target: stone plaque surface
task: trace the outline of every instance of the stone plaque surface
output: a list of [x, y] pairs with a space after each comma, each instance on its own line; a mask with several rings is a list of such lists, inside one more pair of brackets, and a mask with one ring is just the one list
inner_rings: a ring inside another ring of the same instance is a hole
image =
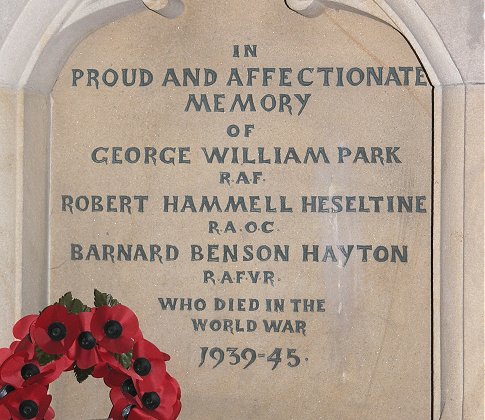
[[[351, 12], [327, 10], [321, 17], [309, 20], [289, 11], [281, 0], [224, 2], [212, 0], [192, 2], [182, 16], [171, 21], [147, 11], [111, 24], [82, 41], [66, 64], [53, 91], [53, 134], [51, 152], [51, 298], [70, 290], [88, 302], [93, 287], [109, 292], [136, 311], [146, 337], [172, 356], [168, 369], [182, 384], [183, 419], [429, 419], [431, 406], [431, 300], [432, 128], [431, 88], [416, 56], [400, 33], [380, 22]], [[75, 418], [81, 407], [86, 418], [102, 417], [108, 411], [101, 385], [90, 379], [78, 404], [57, 397], [55, 406], [60, 418]], [[62, 377], [56, 393], [70, 395], [76, 384]]]

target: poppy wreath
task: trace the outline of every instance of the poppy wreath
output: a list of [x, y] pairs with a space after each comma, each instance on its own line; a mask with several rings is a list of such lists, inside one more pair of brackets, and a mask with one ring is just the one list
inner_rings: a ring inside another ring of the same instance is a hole
[[109, 294], [94, 290], [94, 308], [86, 306], [68, 292], [56, 303], [47, 307], [37, 315], [28, 315], [19, 320], [13, 327], [13, 334], [16, 339], [8, 348], [0, 348], [0, 420], [13, 420], [33, 419], [38, 420], [51, 420], [56, 416], [51, 406], [52, 396], [48, 394], [49, 385], [65, 371], [72, 371], [80, 384], [89, 377], [102, 378], [110, 390], [109, 395], [113, 406], [108, 418], [115, 420], [140, 420], [147, 419], [170, 420], [176, 419], [181, 409], [179, 384], [166, 372], [166, 362], [171, 358], [158, 349], [154, 344], [143, 338], [136, 315], [127, 307], [121, 304]]

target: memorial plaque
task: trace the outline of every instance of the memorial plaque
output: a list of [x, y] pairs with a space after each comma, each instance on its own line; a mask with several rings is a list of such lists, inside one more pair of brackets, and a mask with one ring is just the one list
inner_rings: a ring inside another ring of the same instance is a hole
[[[93, 288], [110, 292], [137, 312], [146, 337], [173, 357], [167, 368], [182, 386], [182, 419], [430, 419], [432, 400], [431, 306], [432, 131], [432, 91], [423, 67], [401, 33], [377, 20], [345, 10], [327, 10], [319, 18], [307, 19], [290, 11], [281, 0], [209, 1], [190, 3], [183, 15], [171, 21], [149, 11], [120, 20], [87, 37], [70, 56], [53, 90], [51, 165], [51, 293], [54, 298], [68, 290], [88, 302]], [[97, 396], [103, 386], [89, 379], [78, 403], [56, 398], [56, 411], [61, 418], [75, 418], [81, 407], [86, 418], [103, 417], [109, 409]], [[58, 394], [71, 395], [76, 384], [64, 377], [53, 386]]]

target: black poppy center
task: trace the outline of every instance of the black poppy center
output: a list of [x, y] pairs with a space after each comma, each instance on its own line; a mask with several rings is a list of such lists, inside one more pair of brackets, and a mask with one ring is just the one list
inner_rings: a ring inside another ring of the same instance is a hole
[[24, 380], [26, 380], [40, 373], [39, 369], [36, 365], [32, 364], [25, 364], [21, 369], [21, 375]]
[[91, 333], [86, 331], [81, 333], [78, 338], [78, 343], [81, 348], [86, 350], [90, 350], [94, 348], [96, 344], [96, 340]]
[[15, 389], [13, 386], [9, 385], [5, 385], [4, 387], [0, 388], [0, 399], [4, 398], [6, 395], [15, 390]]
[[30, 400], [25, 400], [20, 404], [19, 408], [19, 412], [22, 417], [23, 418], [28, 419], [32, 419], [36, 417], [39, 411], [39, 407], [38, 406], [34, 401]]
[[154, 392], [148, 392], [143, 395], [142, 400], [143, 406], [149, 410], [155, 410], [160, 404], [160, 398], [158, 394]]
[[104, 326], [104, 331], [107, 337], [113, 339], [119, 338], [122, 335], [123, 329], [121, 325], [118, 321], [113, 320], [109, 320]]
[[134, 362], [133, 366], [134, 370], [137, 374], [141, 376], [145, 376], [149, 374], [151, 370], [151, 363], [145, 358], [137, 358]]
[[124, 381], [122, 385], [122, 391], [134, 397], [137, 395], [137, 391], [136, 390], [133, 382], [132, 379], [128, 379]]
[[66, 327], [62, 323], [58, 322], [53, 322], [55, 323], [50, 324], [48, 328], [48, 335], [52, 340], [56, 341], [60, 341], [64, 339], [66, 337], [67, 333]]

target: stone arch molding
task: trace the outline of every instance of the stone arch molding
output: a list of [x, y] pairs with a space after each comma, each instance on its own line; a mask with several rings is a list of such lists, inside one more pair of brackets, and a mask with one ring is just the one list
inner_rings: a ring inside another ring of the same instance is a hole
[[[40, 0], [29, 0], [25, 6], [0, 49], [0, 86], [16, 89], [28, 89], [46, 94], [51, 91], [61, 67], [76, 45], [91, 32], [114, 20], [142, 10], [146, 7], [167, 18], [175, 18], [183, 12], [184, 4], [182, 0], [53, 0], [47, 2]], [[434, 86], [464, 83], [440, 37], [426, 15], [414, 0], [285, 0], [288, 7], [296, 12], [308, 17], [316, 17], [327, 8], [349, 9], [386, 22], [401, 32], [408, 40], [422, 61]]]
[[[0, 227], [4, 238], [0, 242], [0, 252], [8, 257], [0, 264], [0, 286], [6, 292], [0, 298], [0, 303], [5, 309], [3, 319], [6, 325], [12, 325], [20, 314], [44, 307], [48, 302], [49, 271], [55, 267], [49, 267], [48, 252], [49, 190], [50, 94], [61, 68], [78, 43], [93, 31], [113, 21], [148, 8], [167, 18], [177, 18], [184, 10], [184, 0], [25, 0], [25, 5], [0, 48], [0, 99], [5, 98], [5, 107], [0, 100], [0, 127], [7, 129], [0, 144], [15, 163], [14, 170], [6, 171], [0, 186], [0, 195], [7, 198], [0, 202]], [[442, 207], [435, 206], [434, 265], [434, 371], [433, 375], [434, 419], [451, 420], [463, 419], [464, 392], [463, 329], [464, 320], [463, 305], [463, 244], [455, 239], [464, 233], [463, 203], [453, 199], [464, 194], [464, 174], [465, 92], [462, 77], [431, 21], [414, 0], [286, 0], [287, 7], [308, 18], [316, 17], [328, 8], [350, 10], [387, 23], [403, 34], [422, 62], [434, 87], [435, 202], [452, 203]], [[37, 255], [24, 265], [22, 255]], [[4, 171], [0, 156], [0, 172]], [[7, 328], [0, 335], [8, 333]]]

